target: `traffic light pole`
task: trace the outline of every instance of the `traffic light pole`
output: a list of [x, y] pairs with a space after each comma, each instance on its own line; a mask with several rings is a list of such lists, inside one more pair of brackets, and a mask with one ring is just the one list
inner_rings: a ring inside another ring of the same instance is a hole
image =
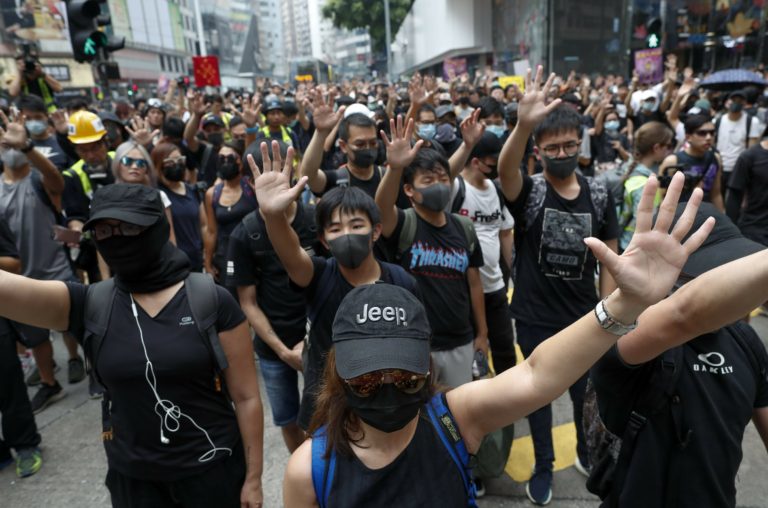
[[101, 90], [103, 97], [111, 97], [109, 79], [105, 68], [103, 64], [107, 62], [107, 56], [103, 48], [99, 48], [98, 51], [97, 58], [92, 63], [94, 77], [94, 81], [97, 83]]

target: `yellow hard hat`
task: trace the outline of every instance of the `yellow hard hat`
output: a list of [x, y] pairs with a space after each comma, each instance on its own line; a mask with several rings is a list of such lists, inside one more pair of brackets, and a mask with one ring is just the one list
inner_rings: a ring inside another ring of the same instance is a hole
[[75, 144], [84, 144], [98, 141], [106, 135], [106, 130], [99, 116], [87, 110], [82, 110], [74, 113], [69, 117], [68, 128], [68, 139]]

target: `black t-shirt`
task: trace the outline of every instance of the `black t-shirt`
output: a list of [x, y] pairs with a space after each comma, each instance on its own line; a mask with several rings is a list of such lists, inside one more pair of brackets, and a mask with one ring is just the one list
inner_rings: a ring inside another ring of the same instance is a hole
[[[483, 256], [479, 241], [475, 241], [474, 250], [470, 252], [467, 239], [461, 225], [456, 218], [448, 213], [446, 225], [439, 227], [434, 226], [417, 216], [417, 226], [411, 247], [405, 250], [399, 260], [400, 265], [413, 275], [418, 283], [423, 299], [433, 334], [431, 346], [432, 350], [447, 350], [462, 346], [472, 341], [474, 337], [473, 319], [467, 272], [469, 268], [478, 268], [483, 266]], [[396, 250], [405, 219], [405, 212], [398, 209], [398, 224], [388, 240], [392, 252]]]
[[[299, 288], [292, 281], [291, 285], [298, 290], [303, 291], [308, 313], [317, 317], [311, 324], [308, 343], [305, 347], [306, 361], [304, 367], [304, 393], [301, 404], [299, 423], [302, 428], [306, 428], [314, 411], [314, 403], [325, 365], [325, 356], [332, 346], [332, 325], [337, 311], [343, 299], [354, 287], [343, 277], [335, 260], [313, 256], [312, 260], [313, 264], [313, 277], [307, 288]], [[380, 282], [395, 284], [397, 280], [408, 281], [403, 287], [421, 299], [421, 295], [415, 280], [406, 273], [403, 273], [401, 267], [384, 262], [379, 262], [381, 270]], [[332, 270], [330, 276], [326, 276], [325, 280], [330, 281], [327, 288], [319, 288], [324, 270]], [[395, 279], [391, 273], [396, 270], [401, 270], [400, 276]]]
[[[742, 458], [743, 433], [752, 416], [754, 409], [768, 406], [768, 379], [756, 372], [753, 363], [764, 369], [768, 368], [768, 355], [755, 332], [747, 324], [737, 324], [697, 338], [683, 346], [683, 369], [675, 387], [681, 401], [685, 426], [691, 429], [690, 443], [681, 452], [677, 446], [668, 409], [650, 418], [638, 436], [619, 503], [623, 507], [638, 507], [663, 506], [669, 477], [676, 475], [670, 469], [672, 462], [679, 468], [677, 475], [682, 480], [672, 487], [680, 508], [736, 506], [735, 478]], [[656, 361], [637, 366], [629, 366], [623, 362], [615, 345], [591, 370], [603, 418], [610, 427], [610, 419], [625, 422], [654, 369]], [[760, 352], [757, 359], [752, 350]]]
[[[95, 368], [111, 399], [111, 420], [114, 439], [104, 441], [109, 467], [129, 477], [153, 481], [171, 481], [200, 473], [216, 461], [229, 455], [224, 451], [217, 451], [212, 461], [200, 462], [199, 458], [212, 449], [204, 433], [183, 416], [178, 419], [179, 429], [175, 432], [163, 430], [170, 443], [162, 444], [160, 438], [161, 418], [156, 412], [157, 402], [145, 374], [146, 360], [137, 324], [132, 313], [129, 295], [118, 288], [108, 327], [95, 361]], [[214, 360], [193, 319], [185, 290], [183, 286], [153, 319], [137, 304], [138, 316], [144, 343], [156, 377], [156, 389], [159, 397], [175, 405], [207, 432], [216, 447], [234, 448], [241, 438], [233, 407], [223, 394], [215, 389], [215, 369]], [[87, 287], [78, 283], [67, 283], [71, 300], [68, 330], [82, 343], [85, 330], [85, 303]], [[219, 303], [216, 327], [219, 332], [230, 330], [244, 321], [245, 317], [233, 297], [223, 288], [217, 286]], [[169, 420], [168, 424], [172, 429], [175, 423]]]
[[[373, 176], [367, 180], [363, 180], [355, 177], [349, 169], [345, 167], [349, 180], [348, 185], [351, 187], [357, 187], [374, 199], [378, 188], [384, 174], [385, 168], [378, 166], [374, 166]], [[326, 187], [320, 195], [321, 196], [337, 186], [338, 179], [344, 177], [345, 174], [339, 175], [341, 168], [334, 170], [328, 170], [324, 171], [326, 176]], [[406, 209], [411, 207], [410, 201], [404, 193], [401, 184], [400, 186], [397, 201], [396, 203], [398, 207]]]
[[217, 178], [217, 172], [218, 156], [212, 145], [202, 141], [198, 141], [198, 151], [193, 152], [185, 146], [188, 158], [188, 168], [190, 160], [198, 172], [198, 181], [205, 181], [208, 187], [211, 187], [215, 182]]
[[[250, 214], [257, 220], [258, 229], [251, 236], [245, 226], [245, 222], [250, 221], [248, 217], [238, 225], [230, 236], [227, 260], [227, 282], [231, 287], [256, 285], [257, 303], [268, 319], [275, 333], [288, 348], [292, 348], [305, 337], [306, 325], [306, 303], [303, 298], [303, 293], [292, 284], [266, 233], [266, 226], [258, 210]], [[314, 220], [314, 207], [299, 202], [295, 217], [291, 225], [299, 238], [300, 244], [310, 255], [314, 255], [318, 246], [317, 231]], [[254, 344], [259, 357], [271, 360], [279, 360], [277, 354], [257, 334]]]
[[603, 130], [599, 136], [593, 136], [593, 145], [596, 151], [595, 158], [596, 162], [600, 163], [607, 162], [613, 162], [620, 158], [619, 151], [613, 148], [612, 143], [613, 142], [618, 140], [625, 150], [629, 150], [630, 146], [627, 137], [616, 132], [613, 136], [608, 130]]
[[[15, 238], [9, 227], [4, 219], [0, 218], [0, 257], [9, 257], [19, 259], [18, 251], [15, 242]], [[0, 337], [10, 333], [14, 333], [9, 321], [7, 319], [0, 317]]]
[[546, 180], [536, 185], [546, 185], [543, 201], [536, 207], [533, 179], [524, 174], [522, 190], [517, 200], [506, 203], [515, 220], [515, 290], [510, 308], [514, 317], [526, 323], [553, 328], [564, 328], [592, 309], [599, 299], [595, 283], [596, 259], [583, 241], [585, 237], [594, 236], [604, 241], [618, 238], [619, 231], [613, 200], [603, 184], [592, 180], [591, 185], [598, 185], [601, 191], [608, 194], [602, 222], [598, 222], [598, 216], [592, 202], [592, 197], [587, 179], [577, 175], [581, 191], [575, 199], [565, 199], [556, 192]]
[[728, 182], [730, 188], [746, 193], [746, 205], [739, 215], [738, 225], [743, 235], [752, 240], [768, 246], [768, 151], [758, 144], [744, 151], [738, 158], [734, 170]]

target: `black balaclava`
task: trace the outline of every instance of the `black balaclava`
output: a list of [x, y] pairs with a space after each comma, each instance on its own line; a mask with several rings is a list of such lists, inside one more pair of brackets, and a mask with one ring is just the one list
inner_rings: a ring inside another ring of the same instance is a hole
[[169, 242], [170, 226], [164, 213], [156, 223], [137, 236], [125, 236], [115, 235], [103, 240], [95, 242], [97, 249], [114, 274], [115, 283], [119, 289], [132, 293], [150, 293], [164, 289], [186, 278], [189, 273], [189, 260], [186, 254]]

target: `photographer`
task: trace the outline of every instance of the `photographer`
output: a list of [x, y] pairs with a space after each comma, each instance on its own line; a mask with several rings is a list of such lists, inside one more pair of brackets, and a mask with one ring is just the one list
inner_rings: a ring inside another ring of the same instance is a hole
[[49, 114], [57, 110], [53, 94], [61, 91], [63, 87], [56, 79], [49, 75], [44, 71], [40, 62], [36, 55], [31, 52], [29, 48], [24, 48], [24, 52], [20, 55], [16, 57], [17, 68], [18, 72], [9, 86], [9, 94], [13, 97], [17, 97], [22, 93], [26, 95], [32, 94], [42, 98]]

